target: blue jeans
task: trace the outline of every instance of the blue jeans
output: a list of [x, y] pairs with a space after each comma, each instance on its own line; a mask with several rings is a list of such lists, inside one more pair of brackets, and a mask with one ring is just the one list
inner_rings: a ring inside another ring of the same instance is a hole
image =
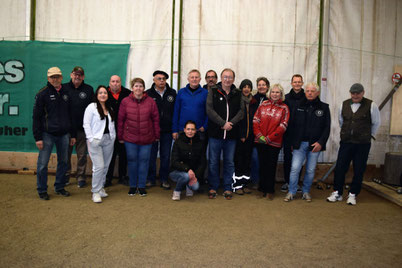
[[219, 187], [220, 179], [220, 159], [221, 151], [223, 151], [223, 175], [224, 191], [232, 191], [232, 187], [231, 187], [233, 175], [235, 170], [234, 163], [234, 157], [236, 145], [236, 139], [218, 139], [209, 137], [209, 167], [208, 171], [209, 177], [209, 188], [216, 191]]
[[296, 150], [294, 148], [293, 152], [291, 169], [290, 173], [289, 192], [294, 195], [296, 194], [300, 171], [307, 156], [306, 165], [306, 169], [304, 177], [303, 185], [302, 190], [303, 193], [309, 193], [315, 174], [315, 170], [318, 159], [320, 152], [313, 152], [309, 150], [309, 142], [301, 142], [300, 148]]
[[149, 171], [147, 180], [152, 183], [156, 183], [156, 162], [158, 150], [159, 148], [160, 162], [159, 177], [161, 182], [167, 182], [169, 173], [170, 157], [171, 148], [172, 144], [172, 133], [161, 133], [160, 140], [153, 143], [152, 146], [149, 167]]
[[129, 184], [130, 188], [145, 188], [149, 165], [150, 156], [152, 144], [144, 145], [140, 145], [133, 143], [128, 142], [124, 142], [125, 148], [126, 148], [128, 168], [129, 180]]
[[[188, 172], [174, 170], [170, 173], [170, 177], [174, 182], [175, 180], [176, 184], [175, 191], [177, 191], [181, 192], [184, 188], [184, 187], [188, 185], [189, 179], [189, 177]], [[199, 182], [197, 181], [196, 183], [191, 186], [188, 186], [191, 190], [196, 191], [198, 190], [199, 186]]]
[[257, 149], [254, 145], [254, 147], [252, 153], [251, 174], [251, 179], [252, 183], [257, 184], [259, 183], [259, 159]]
[[64, 189], [65, 181], [65, 174], [67, 170], [69, 139], [69, 133], [61, 136], [55, 136], [51, 134], [44, 132], [42, 138], [43, 136], [43, 149], [39, 151], [39, 154], [37, 164], [37, 189], [38, 193], [42, 193], [47, 192], [48, 168], [48, 164], [51, 153], [52, 153], [53, 145], [56, 145], [57, 159], [57, 163], [56, 178], [54, 186], [56, 191]]

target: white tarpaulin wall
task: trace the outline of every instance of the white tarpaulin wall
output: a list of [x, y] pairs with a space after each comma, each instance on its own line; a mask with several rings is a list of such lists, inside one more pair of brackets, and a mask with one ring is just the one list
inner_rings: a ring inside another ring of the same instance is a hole
[[181, 83], [182, 88], [188, 83], [185, 75], [190, 69], [197, 68], [204, 74], [209, 69], [214, 69], [219, 73], [224, 67], [230, 67], [236, 71], [236, 83], [237, 87], [244, 78], [251, 79], [256, 89], [255, 81], [258, 76], [267, 76], [271, 83], [280, 83], [288, 90], [291, 76], [296, 73], [302, 74], [307, 81], [316, 81], [318, 52], [320, 7], [320, 1], [290, 0], [281, 1], [271, 0], [245, 0], [241, 1], [225, 0], [218, 1], [212, 0], [185, 0], [183, 10], [182, 68]]
[[[147, 88], [151, 86], [152, 72], [157, 69], [162, 69], [170, 73], [171, 59], [172, 10], [172, 0], [142, 0], [138, 1], [126, 0], [88, 0], [84, 1], [74, 0], [69, 1], [37, 0], [36, 14], [36, 40], [48, 41], [85, 42], [108, 43], [131, 43], [131, 47], [128, 62], [121, 62], [127, 65], [127, 78], [141, 77], [145, 80]], [[106, 85], [110, 79], [105, 78]]]
[[[182, 21], [182, 49], [178, 53], [176, 40], [173, 56], [175, 70], [171, 70], [172, 18], [173, 0], [94, 0], [78, 1], [36, 0], [36, 40], [53, 41], [112, 43], [132, 43], [128, 63], [127, 80], [137, 76], [144, 78], [147, 86], [151, 85], [153, 70], [162, 69], [170, 73], [178, 70], [177, 61], [181, 58], [180, 86], [186, 85], [186, 73], [193, 68], [199, 68], [203, 74], [210, 68], [219, 72], [225, 67], [232, 67], [236, 72], [236, 84], [246, 77], [254, 81], [259, 76], [267, 76], [272, 83], [281, 83], [287, 93], [290, 88], [289, 80], [292, 74], [301, 73], [307, 81], [317, 81], [320, 7], [320, 0], [286, 0], [282, 1], [268, 0], [183, 0]], [[396, 0], [324, 0], [322, 72], [323, 77], [321, 99], [330, 104], [332, 115], [332, 129], [327, 151], [323, 157], [324, 162], [336, 160], [339, 140], [339, 127], [337, 121], [337, 111], [341, 102], [349, 97], [348, 90], [353, 83], [360, 82], [365, 86], [367, 96], [379, 104], [393, 87], [390, 79], [395, 64], [402, 64], [402, 1]], [[0, 39], [13, 40], [26, 40], [29, 36], [30, 0], [1, 0], [0, 21]], [[369, 163], [384, 163], [384, 153], [390, 151], [402, 151], [402, 137], [389, 137], [390, 102], [381, 112], [382, 122], [376, 141], [373, 143]], [[174, 36], [178, 39], [180, 8], [180, 0], [176, 0], [175, 19], [176, 23]], [[105, 84], [110, 79], [105, 76]]]
[[[342, 101], [350, 97], [349, 89], [352, 84], [358, 82], [362, 83], [365, 88], [365, 97], [373, 99], [379, 106], [392, 88], [391, 78], [395, 64], [402, 64], [402, 12], [402, 1], [395, 0], [377, 1], [373, 0], [353, 1], [332, 0], [325, 2], [329, 10], [328, 47], [328, 55], [323, 55], [328, 65], [328, 69], [323, 71], [323, 77], [327, 76], [327, 85], [323, 84], [323, 97], [330, 105], [332, 116], [332, 126], [331, 135], [328, 145], [328, 151], [324, 161], [335, 161], [339, 143], [338, 109]], [[377, 140], [372, 143], [369, 162], [375, 164], [384, 164], [385, 152], [402, 151], [401, 137], [389, 137], [391, 100], [381, 111], [382, 123], [377, 135]]]

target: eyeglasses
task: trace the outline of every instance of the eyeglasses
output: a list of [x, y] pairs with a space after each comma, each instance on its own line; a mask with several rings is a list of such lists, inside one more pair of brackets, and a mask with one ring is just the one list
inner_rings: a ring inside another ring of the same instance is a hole
[[165, 81], [168, 80], [164, 77], [156, 77], [155, 79], [159, 81]]
[[223, 76], [223, 79], [226, 80], [233, 80], [233, 77], [229, 76]]

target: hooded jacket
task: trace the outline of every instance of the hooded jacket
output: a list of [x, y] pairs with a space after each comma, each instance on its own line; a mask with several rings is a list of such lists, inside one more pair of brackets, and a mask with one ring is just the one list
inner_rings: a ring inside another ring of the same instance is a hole
[[124, 141], [141, 145], [145, 145], [153, 143], [156, 140], [160, 138], [159, 115], [155, 101], [145, 93], [141, 99], [137, 99], [131, 94], [121, 101], [118, 118], [118, 132], [117, 130], [118, 140]]

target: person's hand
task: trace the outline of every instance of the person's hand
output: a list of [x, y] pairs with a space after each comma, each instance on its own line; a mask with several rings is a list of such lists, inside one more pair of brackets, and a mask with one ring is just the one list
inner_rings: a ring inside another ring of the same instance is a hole
[[267, 142], [265, 137], [264, 136], [260, 136], [258, 140], [260, 144], [261, 143], [266, 144]]
[[76, 141], [76, 138], [70, 138], [70, 146], [71, 146], [75, 145]]
[[244, 143], [246, 139], [244, 138], [239, 139], [242, 140], [240, 141]]
[[313, 143], [311, 146], [313, 146], [312, 152], [317, 152], [321, 151], [322, 147], [318, 142]]
[[200, 127], [199, 130], [200, 132], [204, 132], [205, 131], [204, 127]]
[[175, 140], [177, 140], [178, 136], [178, 133], [176, 132], [174, 133], [172, 133], [172, 138]]
[[43, 140], [38, 140], [40, 141], [36, 141], [36, 145], [39, 150], [42, 150], [43, 148]]
[[233, 123], [231, 122], [226, 122], [222, 128], [223, 129], [229, 131], [232, 129]]
[[193, 170], [191, 168], [188, 172], [190, 179], [195, 178], [195, 174]]
[[121, 144], [124, 144], [124, 140], [119, 140], [120, 145]]

